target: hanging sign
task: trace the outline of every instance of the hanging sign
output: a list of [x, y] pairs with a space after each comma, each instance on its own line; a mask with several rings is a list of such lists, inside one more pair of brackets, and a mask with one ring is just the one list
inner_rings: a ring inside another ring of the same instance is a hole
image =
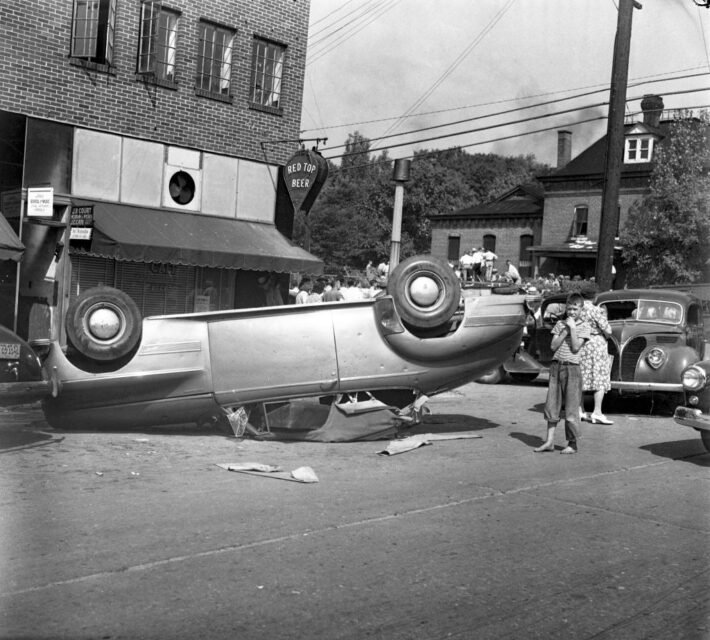
[[41, 188], [27, 188], [27, 217], [47, 217], [51, 218], [53, 215], [53, 187], [45, 187]]
[[307, 214], [319, 193], [328, 175], [328, 163], [317, 151], [301, 149], [289, 159], [284, 168], [284, 177], [287, 189], [295, 210], [301, 210]]
[[72, 207], [70, 214], [70, 240], [91, 240], [93, 225], [93, 205], [89, 206], [78, 206]]

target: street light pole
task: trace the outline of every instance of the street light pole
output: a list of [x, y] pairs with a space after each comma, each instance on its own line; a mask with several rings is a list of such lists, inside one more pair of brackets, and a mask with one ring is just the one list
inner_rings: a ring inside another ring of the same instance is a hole
[[634, 7], [641, 9], [641, 5], [635, 0], [619, 0], [617, 27], [614, 47], [608, 121], [605, 170], [595, 278], [602, 291], [611, 289], [614, 246], [619, 220], [618, 208], [621, 166], [624, 146], [624, 120], [632, 21], [632, 15]]

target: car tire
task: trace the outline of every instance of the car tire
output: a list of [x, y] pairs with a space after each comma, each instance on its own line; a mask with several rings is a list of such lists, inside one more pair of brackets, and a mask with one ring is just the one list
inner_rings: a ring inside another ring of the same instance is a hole
[[388, 278], [387, 290], [394, 300], [395, 307], [402, 320], [407, 324], [418, 329], [427, 329], [441, 326], [451, 318], [460, 304], [461, 288], [460, 283], [454, 271], [446, 261], [430, 256], [411, 256], [398, 264]]
[[535, 372], [525, 373], [516, 373], [512, 372], [508, 374], [514, 382], [523, 383], [529, 383], [533, 381], [539, 377], [539, 373]]
[[491, 371], [476, 379], [475, 381], [482, 384], [499, 384], [504, 380], [506, 376], [506, 371], [502, 365]]
[[124, 358], [136, 348], [140, 340], [142, 327], [140, 310], [130, 296], [115, 288], [101, 286], [84, 291], [69, 306], [66, 318], [66, 330], [68, 342], [79, 354], [92, 361], [107, 362]]
[[710, 452], [710, 431], [702, 430], [700, 432], [702, 442], [707, 452]]

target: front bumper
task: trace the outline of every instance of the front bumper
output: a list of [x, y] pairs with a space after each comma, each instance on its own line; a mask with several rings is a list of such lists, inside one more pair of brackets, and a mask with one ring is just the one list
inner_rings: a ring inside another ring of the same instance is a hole
[[682, 383], [664, 383], [642, 382], [628, 382], [611, 380], [611, 388], [614, 390], [636, 393], [656, 392], [669, 393], [682, 393], [684, 390]]
[[676, 408], [674, 415], [674, 420], [679, 424], [701, 430], [706, 431], [710, 431], [710, 416], [703, 414], [700, 409], [699, 409], [680, 406]]

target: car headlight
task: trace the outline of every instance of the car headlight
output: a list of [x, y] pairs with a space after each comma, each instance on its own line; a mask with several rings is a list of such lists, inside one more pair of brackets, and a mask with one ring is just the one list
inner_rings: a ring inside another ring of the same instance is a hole
[[648, 363], [652, 368], [657, 369], [663, 365], [667, 358], [667, 356], [664, 350], [658, 347], [652, 347], [646, 355], [646, 359]]
[[683, 386], [686, 391], [698, 391], [704, 388], [707, 383], [707, 376], [705, 370], [700, 367], [693, 365], [684, 370], [681, 375], [681, 379]]

